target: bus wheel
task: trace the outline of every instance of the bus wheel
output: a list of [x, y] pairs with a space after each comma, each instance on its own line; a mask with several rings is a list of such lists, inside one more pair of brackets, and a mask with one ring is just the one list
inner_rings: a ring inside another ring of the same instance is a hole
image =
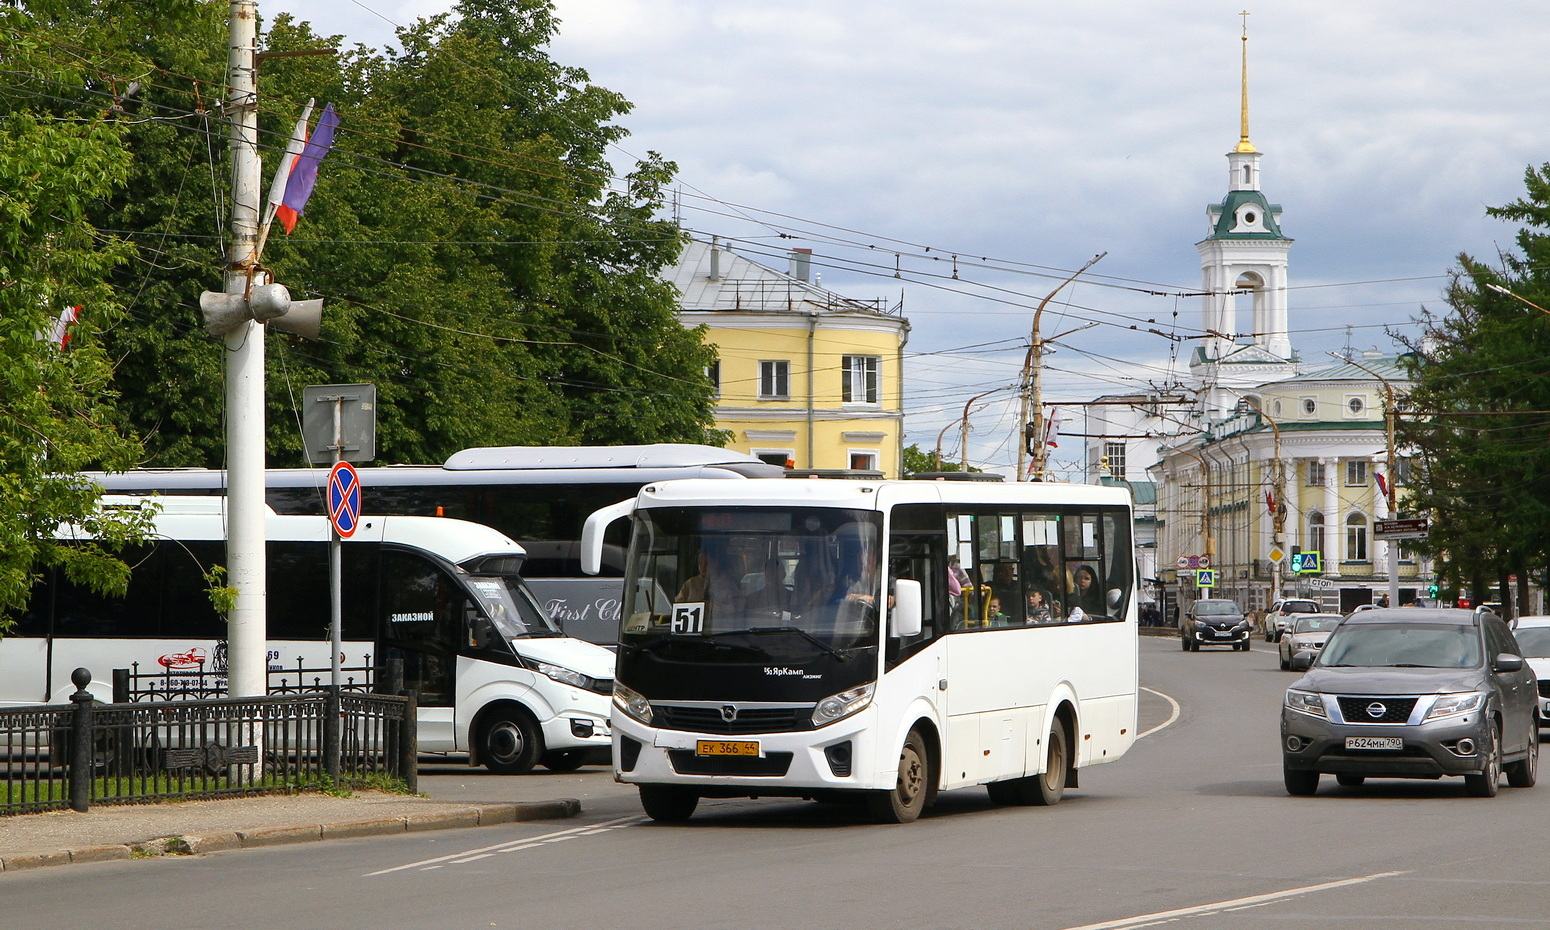
[[562, 773], [575, 772], [586, 762], [589, 752], [588, 750], [570, 750], [568, 751], [552, 751], [544, 754], [540, 761], [543, 766], [553, 772]]
[[868, 795], [869, 811], [876, 820], [883, 823], [906, 823], [915, 821], [922, 812], [929, 789], [929, 759], [924, 742], [918, 731], [911, 729], [901, 749], [896, 784], [893, 789], [874, 791]]
[[699, 796], [692, 791], [677, 786], [663, 785], [639, 785], [639, 792], [641, 803], [647, 815], [654, 821], [666, 823], [680, 823], [689, 820], [693, 814], [699, 801]]
[[481, 729], [480, 760], [491, 773], [502, 775], [520, 775], [531, 772], [543, 752], [542, 734], [537, 726], [527, 714], [517, 710], [508, 709], [495, 712]]
[[1069, 750], [1066, 728], [1059, 718], [1052, 725], [1046, 741], [1046, 771], [1032, 778], [1034, 790], [1029, 792], [1029, 802], [1037, 805], [1051, 806], [1060, 802], [1066, 786], [1069, 761]]

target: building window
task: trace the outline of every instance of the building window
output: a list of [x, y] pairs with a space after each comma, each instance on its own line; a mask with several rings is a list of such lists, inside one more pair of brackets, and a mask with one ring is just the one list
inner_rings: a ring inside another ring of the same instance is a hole
[[1126, 471], [1126, 447], [1124, 442], [1105, 442], [1104, 464], [1110, 476], [1120, 479], [1124, 478]]
[[1362, 417], [1366, 408], [1366, 401], [1364, 396], [1360, 395], [1351, 395], [1346, 398], [1347, 418]]
[[1360, 487], [1369, 484], [1369, 464], [1366, 460], [1355, 459], [1346, 461], [1346, 487]]
[[879, 356], [870, 356], [849, 355], [843, 357], [843, 403], [879, 404]]
[[875, 471], [878, 467], [878, 456], [876, 452], [868, 451], [851, 451], [849, 455], [849, 468], [853, 470]]
[[1368, 531], [1366, 518], [1358, 513], [1353, 513], [1346, 520], [1346, 532], [1347, 536], [1345, 557], [1347, 561], [1363, 562], [1368, 561], [1367, 545]]
[[1312, 397], [1304, 397], [1301, 401], [1302, 412], [1306, 416], [1312, 416], [1316, 414], [1318, 407], [1317, 400]]
[[720, 360], [718, 359], [706, 367], [705, 374], [713, 389], [713, 397], [721, 397], [721, 383]]
[[1414, 476], [1414, 460], [1409, 458], [1397, 458], [1395, 462], [1395, 473], [1390, 479], [1395, 486], [1412, 486]]
[[1306, 471], [1306, 486], [1313, 487], [1317, 486], [1321, 487], [1325, 485], [1326, 481], [1325, 472], [1325, 466], [1322, 462], [1316, 461], [1308, 461]]
[[758, 450], [753, 453], [757, 458], [766, 463], [785, 468], [794, 468], [794, 452], [790, 450]]
[[789, 398], [789, 377], [790, 363], [786, 360], [769, 360], [759, 362], [760, 368], [759, 395], [761, 399], [778, 399], [783, 400]]
[[1325, 534], [1324, 519], [1322, 513], [1315, 511], [1308, 515], [1308, 544], [1304, 550], [1323, 553], [1324, 549], [1324, 538]]

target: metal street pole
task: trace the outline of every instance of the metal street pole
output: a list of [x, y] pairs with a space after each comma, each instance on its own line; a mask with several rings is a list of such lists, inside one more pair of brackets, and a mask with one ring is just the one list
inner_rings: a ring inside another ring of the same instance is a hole
[[[1018, 472], [1016, 480], [1044, 480], [1047, 449], [1045, 442], [1045, 425], [1042, 410], [1042, 359], [1046, 341], [1040, 336], [1040, 323], [1042, 312], [1053, 297], [1068, 284], [1108, 254], [1102, 251], [1063, 281], [1038, 303], [1033, 319], [1029, 347], [1022, 372], [1023, 400], [1019, 430], [1024, 433], [1028, 441], [1018, 441]], [[1024, 461], [1028, 461], [1027, 472], [1024, 471]], [[1025, 452], [1030, 456], [1032, 460], [1025, 460]]]
[[965, 404], [961, 421], [961, 469], [964, 473], [969, 471], [968, 448], [969, 420], [970, 407], [976, 401], [988, 395], [1004, 389], [1004, 387], [999, 387], [983, 392], [970, 398]]
[[[1330, 352], [1330, 354], [1347, 362], [1376, 377], [1382, 384], [1385, 391], [1385, 416], [1387, 476], [1385, 494], [1387, 517], [1394, 520], [1398, 517], [1396, 506], [1396, 464], [1397, 460], [1395, 436], [1396, 406], [1394, 390], [1386, 378], [1359, 362]], [[1399, 568], [1399, 540], [1386, 540], [1388, 557], [1388, 593], [1390, 606], [1399, 606], [1398, 580]]]
[[[1277, 421], [1263, 410], [1259, 401], [1256, 397], [1251, 401], [1257, 413], [1271, 426], [1273, 433], [1274, 476], [1272, 482], [1274, 504], [1271, 509], [1272, 525], [1272, 548], [1280, 550], [1284, 540], [1284, 526], [1286, 510], [1285, 495], [1285, 470], [1281, 452], [1281, 435]], [[1281, 598], [1280, 560], [1273, 560], [1271, 568], [1272, 602]]]
[[[264, 327], [248, 318], [225, 335], [227, 478], [227, 576], [238, 595], [228, 620], [228, 693], [235, 697], [263, 696], [267, 690], [266, 573], [264, 511]], [[266, 276], [256, 268], [256, 246], [259, 230], [261, 164], [257, 148], [258, 115], [256, 77], [256, 0], [229, 0], [229, 88], [227, 107], [230, 128], [229, 143], [232, 162], [232, 239], [224, 276], [225, 293], [247, 297], [253, 286], [269, 283]]]

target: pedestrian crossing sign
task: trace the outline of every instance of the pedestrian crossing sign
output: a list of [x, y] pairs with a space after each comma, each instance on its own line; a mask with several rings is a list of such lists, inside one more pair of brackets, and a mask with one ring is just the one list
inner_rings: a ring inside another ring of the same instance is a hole
[[1198, 588], [1210, 588], [1215, 586], [1215, 580], [1216, 570], [1212, 569], [1205, 569], [1196, 571], [1196, 583]]
[[1305, 551], [1292, 554], [1290, 566], [1292, 572], [1299, 574], [1322, 574], [1320, 551]]

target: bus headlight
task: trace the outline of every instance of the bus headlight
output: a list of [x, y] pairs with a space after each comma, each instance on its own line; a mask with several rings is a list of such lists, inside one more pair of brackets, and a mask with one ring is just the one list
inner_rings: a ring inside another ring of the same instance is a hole
[[649, 703], [645, 697], [617, 681], [614, 682], [613, 699], [614, 706], [636, 721], [649, 725], [652, 721], [652, 711]]
[[532, 664], [535, 670], [555, 681], [566, 684], [585, 690], [590, 690], [593, 682], [590, 677], [565, 667], [534, 660]]
[[812, 721], [815, 727], [821, 727], [853, 715], [869, 705], [875, 690], [875, 683], [868, 684], [830, 696], [817, 703], [812, 715]]

